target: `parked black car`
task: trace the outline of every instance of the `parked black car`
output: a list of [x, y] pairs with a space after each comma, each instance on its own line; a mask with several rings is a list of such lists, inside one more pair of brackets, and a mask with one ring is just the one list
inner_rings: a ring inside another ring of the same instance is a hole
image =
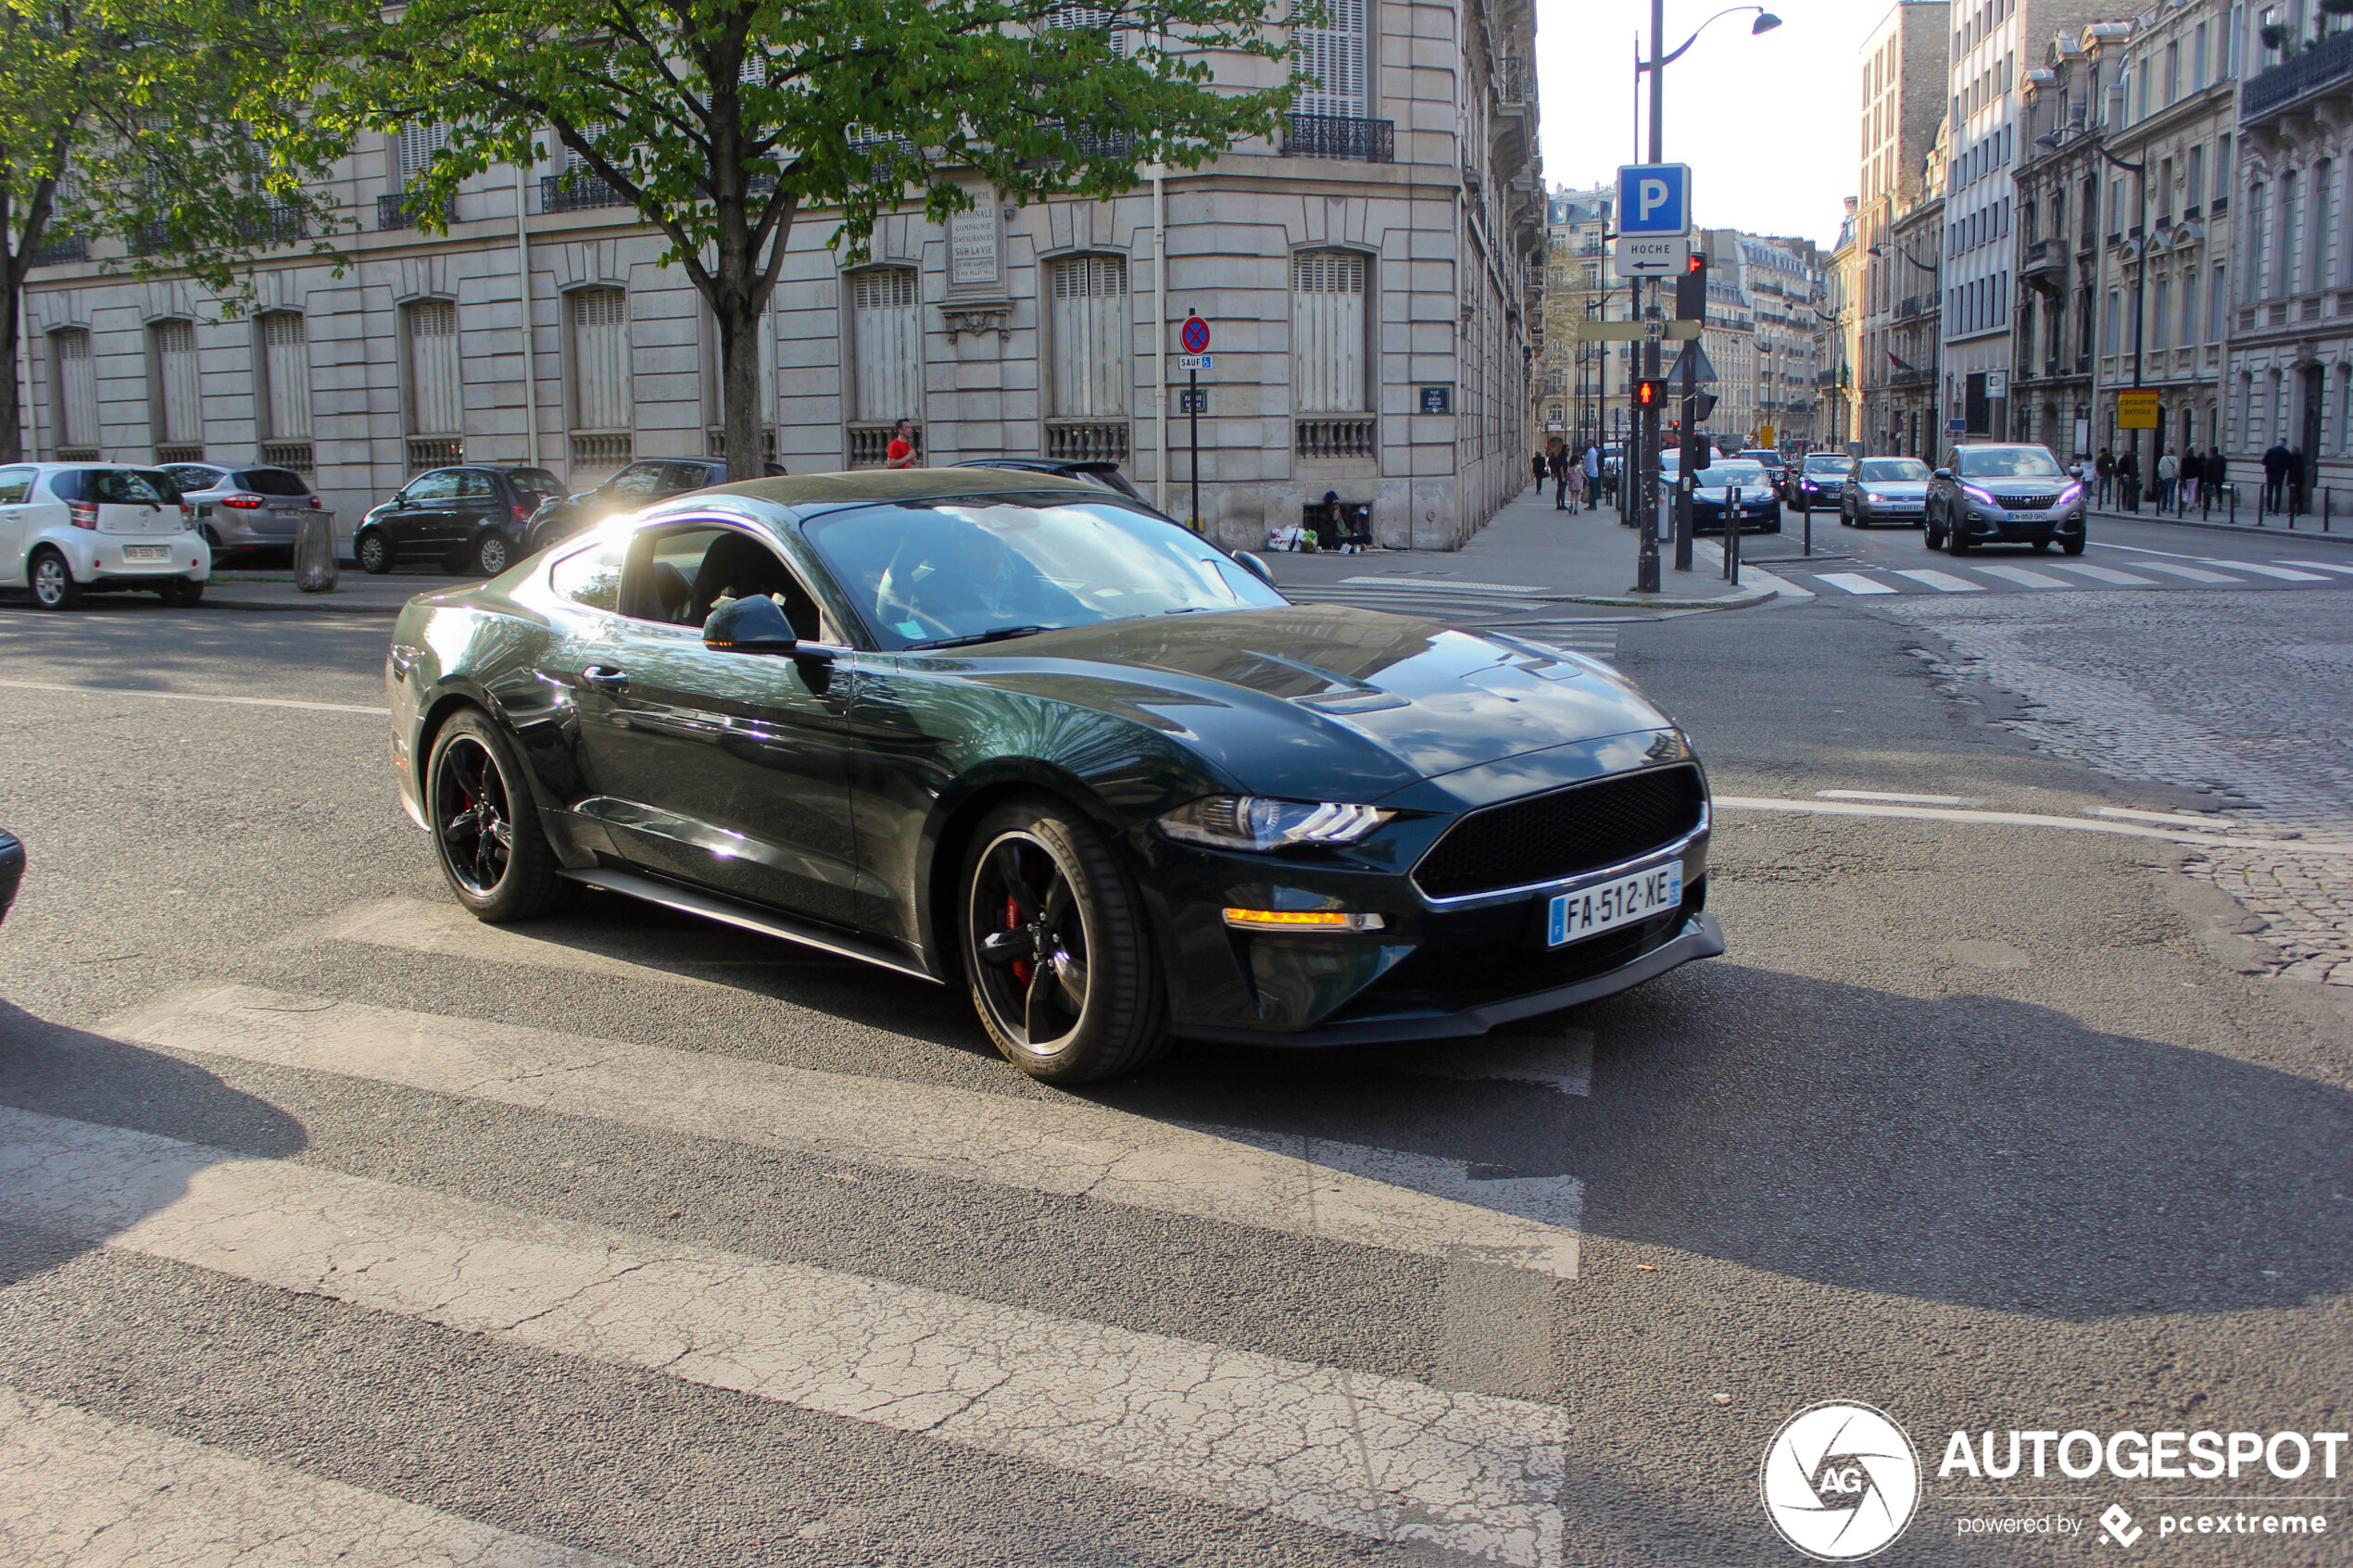
[[5, 830], [0, 830], [0, 920], [4, 920], [19, 889], [26, 865], [26, 855], [21, 842]]
[[1291, 1047], [1460, 1037], [1619, 991], [1724, 947], [1704, 907], [1710, 811], [1705, 779], [1681, 731], [1613, 670], [1570, 652], [1365, 608], [1286, 602], [1255, 558], [1233, 555], [1105, 487], [1040, 474], [950, 468], [752, 481], [672, 500], [522, 564], [483, 586], [412, 598], [395, 625], [385, 676], [403, 808], [433, 841], [453, 897], [484, 922], [529, 919], [582, 884], [751, 928], [966, 991], [997, 1048], [1036, 1077], [1074, 1083], [1135, 1070], [1177, 1036]]
[[991, 468], [1049, 474], [1096, 483], [1141, 503], [1146, 499], [1112, 461], [1076, 461], [1019, 457], [997, 457], [964, 460], [950, 466], [965, 468]]
[[435, 558], [452, 574], [469, 571], [496, 576], [526, 553], [522, 547], [527, 523], [546, 497], [561, 493], [560, 481], [545, 468], [467, 466], [434, 469], [414, 478], [389, 500], [367, 512], [354, 534], [353, 557], [368, 573], [387, 573], [399, 559]]
[[[729, 482], [726, 463], [718, 459], [652, 458], [635, 461], [593, 489], [565, 496], [552, 495], [544, 500], [526, 526], [525, 553], [535, 553], [617, 514], [634, 510], [669, 496]], [[786, 469], [772, 462], [763, 465], [768, 477], [786, 476]]]
[[2082, 555], [2086, 546], [2086, 487], [2043, 445], [2032, 444], [1974, 444], [1957, 447], [1944, 467], [1932, 470], [1925, 499], [1924, 544], [1959, 557], [1978, 546], [2022, 543], [2041, 551], [2057, 542], [2065, 555]]

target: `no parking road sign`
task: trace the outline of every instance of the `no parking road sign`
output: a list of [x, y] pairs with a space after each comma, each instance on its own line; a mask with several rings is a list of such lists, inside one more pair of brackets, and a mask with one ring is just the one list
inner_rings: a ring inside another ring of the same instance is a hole
[[1195, 315], [1187, 317], [1180, 328], [1180, 342], [1185, 352], [1189, 355], [1199, 356], [1207, 352], [1211, 340], [1210, 325], [1202, 319]]

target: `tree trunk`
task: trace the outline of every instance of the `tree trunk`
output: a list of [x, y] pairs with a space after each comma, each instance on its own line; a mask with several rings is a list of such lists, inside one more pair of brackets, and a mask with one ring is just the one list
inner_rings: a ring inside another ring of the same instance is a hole
[[759, 337], [763, 317], [744, 307], [742, 291], [723, 288], [714, 310], [719, 337], [724, 452], [730, 482], [760, 477], [766, 471], [761, 438], [766, 413], [761, 395]]
[[5, 307], [5, 317], [0, 319], [0, 370], [5, 370], [5, 385], [0, 385], [0, 462], [15, 463], [28, 458], [24, 442], [25, 408], [22, 401], [21, 359], [25, 345], [19, 341], [20, 304], [24, 270], [17, 258], [0, 257], [0, 307]]

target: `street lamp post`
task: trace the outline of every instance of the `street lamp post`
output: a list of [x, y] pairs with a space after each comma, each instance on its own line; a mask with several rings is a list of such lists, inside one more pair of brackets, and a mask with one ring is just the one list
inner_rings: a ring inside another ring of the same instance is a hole
[[[1780, 26], [1780, 19], [1760, 6], [1736, 6], [1708, 18], [1674, 51], [1662, 53], [1665, 30], [1664, 0], [1651, 0], [1651, 58], [1644, 64], [1637, 54], [1636, 73], [1649, 72], [1648, 159], [1653, 164], [1663, 162], [1663, 71], [1690, 49], [1707, 26], [1728, 15], [1756, 13], [1751, 34], [1759, 34]], [[1661, 586], [1658, 544], [1657, 490], [1660, 471], [1659, 412], [1655, 404], [1643, 411], [1640, 423], [1641, 465], [1637, 471], [1630, 453], [1621, 468], [1629, 482], [1638, 471], [1642, 492], [1637, 503], [1641, 526], [1637, 592], [1657, 592]], [[1659, 335], [1646, 332], [1642, 351], [1642, 378], [1655, 382], [1661, 373]], [[1640, 279], [1630, 280], [1635, 320], [1645, 320]], [[1647, 309], [1652, 318], [1659, 314], [1655, 301]]]

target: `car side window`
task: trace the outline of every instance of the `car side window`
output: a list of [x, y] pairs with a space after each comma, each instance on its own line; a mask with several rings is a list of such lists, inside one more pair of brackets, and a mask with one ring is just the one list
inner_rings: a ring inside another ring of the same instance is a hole
[[771, 546], [745, 531], [709, 524], [690, 524], [640, 532], [630, 550], [622, 585], [621, 612], [634, 619], [698, 628], [719, 600], [758, 595], [778, 596], [797, 637], [824, 642], [839, 641], [813, 596]]
[[200, 491], [211, 488], [219, 482], [220, 476], [212, 470], [194, 465], [169, 465], [162, 470], [183, 493]]
[[0, 505], [17, 505], [26, 503], [36, 470], [31, 468], [12, 468], [0, 470]]
[[628, 540], [610, 540], [561, 558], [550, 567], [549, 585], [558, 596], [581, 605], [609, 612], [618, 612], [623, 573], [628, 551]]
[[698, 462], [679, 462], [667, 465], [662, 487], [665, 494], [675, 494], [698, 489], [722, 482], [710, 465]]
[[452, 469], [434, 471], [419, 477], [400, 493], [401, 496], [411, 503], [448, 499], [458, 495], [459, 471]]
[[487, 499], [496, 495], [496, 488], [492, 476], [484, 470], [458, 470], [459, 484], [457, 494], [459, 499]]
[[640, 462], [624, 469], [610, 483], [610, 489], [616, 495], [635, 497], [650, 497], [661, 493], [661, 482], [664, 465], [659, 462]]

